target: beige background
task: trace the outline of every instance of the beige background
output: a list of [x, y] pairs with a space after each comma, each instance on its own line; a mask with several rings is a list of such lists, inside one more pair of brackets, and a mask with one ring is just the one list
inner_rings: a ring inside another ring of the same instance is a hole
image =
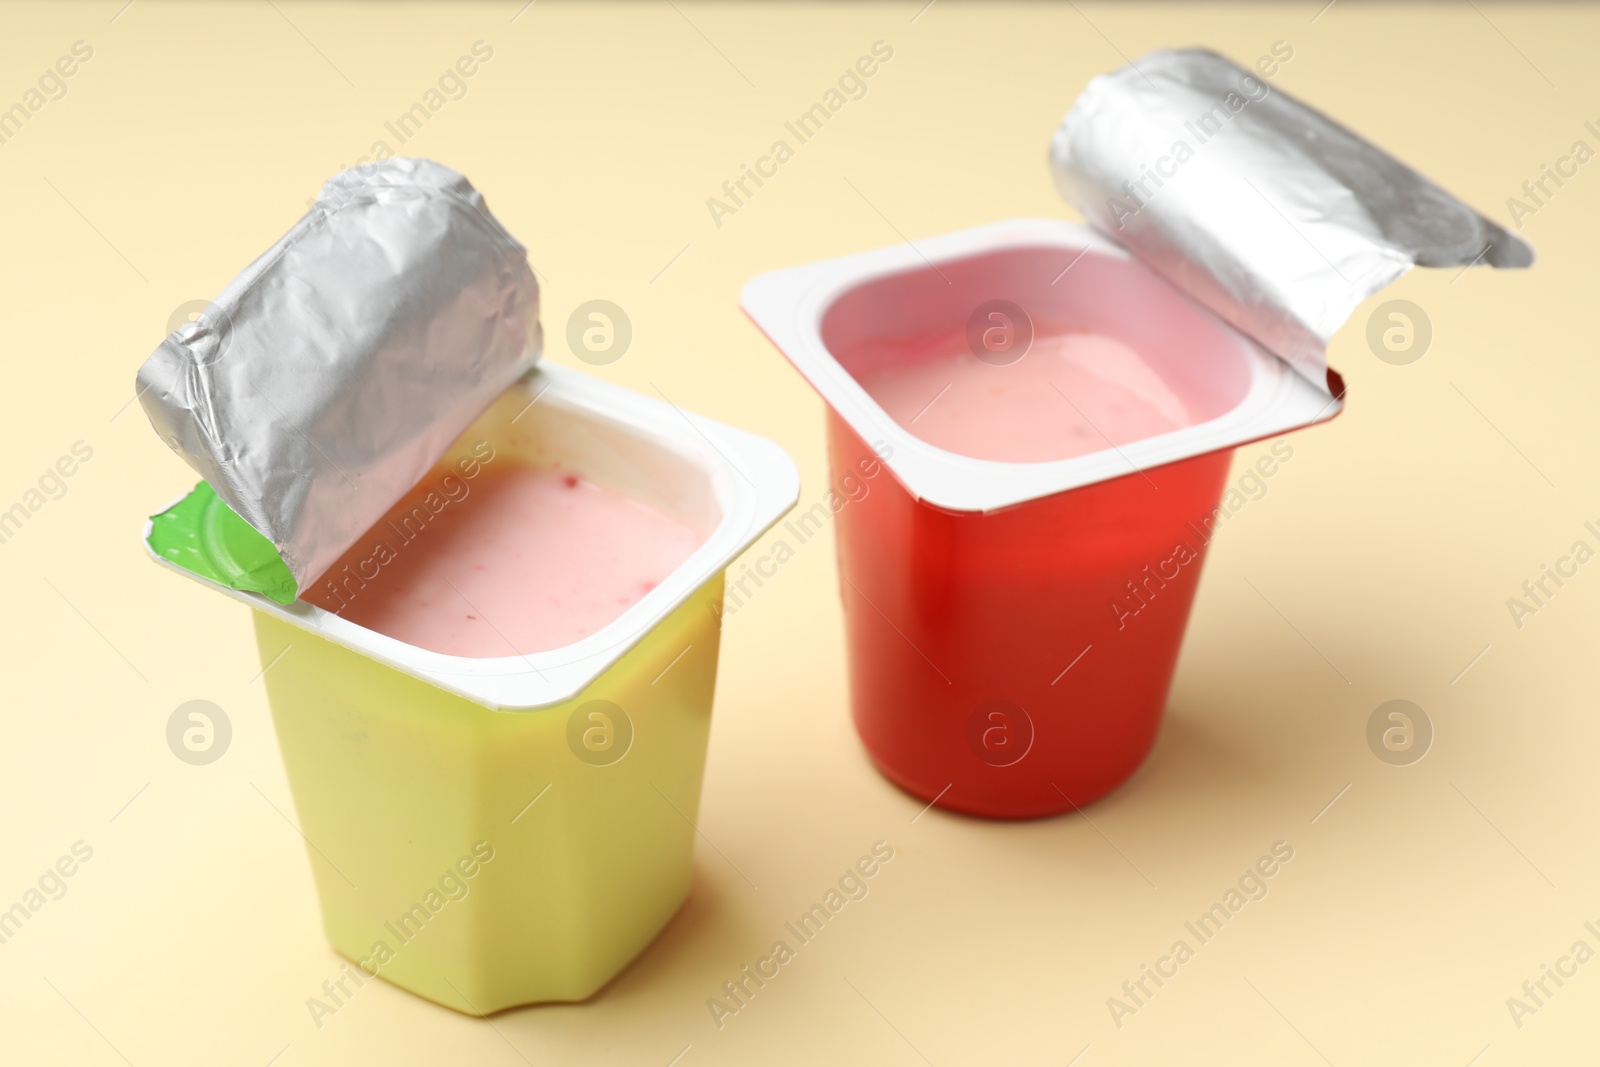
[[[1575, 6], [1199, 6], [759, 6], [495, 4], [183, 5], [107, 2], [0, 8], [0, 105], [9, 106], [80, 39], [95, 55], [0, 152], [0, 290], [6, 353], [0, 508], [17, 501], [80, 439], [94, 455], [0, 552], [5, 593], [0, 906], [8, 906], [80, 838], [95, 855], [0, 953], [0, 1059], [7, 1063], [159, 1064], [514, 1063], [1081, 1063], [1572, 1063], [1593, 1046], [1600, 963], [1589, 964], [1519, 1029], [1505, 1002], [1600, 920], [1593, 620], [1600, 605], [1600, 563], [1587, 567], [1519, 631], [1505, 601], [1600, 519], [1593, 315], [1600, 163], [1591, 163], [1524, 224], [1542, 259], [1526, 274], [1418, 272], [1389, 292], [1424, 307], [1436, 334], [1425, 359], [1403, 368], [1378, 361], [1364, 340], [1370, 300], [1331, 346], [1352, 401], [1338, 422], [1293, 437], [1295, 456], [1214, 543], [1156, 753], [1128, 786], [1084, 815], [1009, 826], [927, 812], [872, 771], [849, 725], [831, 544], [814, 540], [728, 625], [709, 761], [693, 898], [656, 944], [594, 1001], [470, 1020], [375, 982], [318, 1030], [304, 1003], [339, 966], [320, 934], [304, 843], [275, 807], [292, 816], [244, 609], [148, 564], [137, 543], [142, 516], [193, 482], [129, 402], [134, 372], [181, 303], [207, 297], [291, 224], [327, 174], [357, 158], [478, 39], [494, 57], [406, 148], [467, 172], [540, 266], [550, 359], [572, 364], [563, 325], [577, 303], [602, 296], [626, 308], [637, 333], [627, 357], [594, 373], [780, 440], [801, 464], [808, 504], [824, 487], [821, 404], [736, 310], [739, 285], [758, 271], [1017, 215], [1063, 216], [1042, 163], [1048, 135], [1088, 78], [1158, 46], [1205, 43], [1248, 63], [1282, 39], [1296, 51], [1276, 82], [1390, 148], [1492, 216], [1508, 221], [1507, 199], [1600, 121], [1597, 11]], [[717, 1030], [704, 1003], [880, 837], [899, 857], [744, 1011]], [[1280, 838], [1296, 851], [1270, 887], [1119, 1030], [1105, 1003]], [[704, 203], [881, 38], [895, 55], [854, 101], [719, 230]], [[226, 708], [236, 735], [220, 763], [192, 768], [167, 751], [163, 727], [176, 704], [199, 697]], [[1366, 747], [1367, 717], [1392, 697], [1424, 707], [1438, 736], [1421, 763], [1385, 766]]]

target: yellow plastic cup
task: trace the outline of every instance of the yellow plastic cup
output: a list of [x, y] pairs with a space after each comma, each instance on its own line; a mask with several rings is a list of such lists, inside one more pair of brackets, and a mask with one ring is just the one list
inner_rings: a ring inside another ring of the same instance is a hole
[[481, 1015], [532, 1002], [585, 1000], [606, 984], [655, 937], [687, 897], [718, 656], [724, 568], [795, 503], [799, 475], [777, 445], [563, 368], [545, 366], [507, 392], [460, 438], [442, 467], [487, 439], [495, 448], [495, 463], [558, 464], [694, 525], [706, 540], [676, 572], [601, 631], [565, 649], [500, 659], [455, 658], [410, 646], [299, 601], [284, 607], [256, 594], [215, 587], [251, 605], [273, 719], [331, 945], [353, 964], [341, 979], [347, 995], [374, 976], [466, 1014]]

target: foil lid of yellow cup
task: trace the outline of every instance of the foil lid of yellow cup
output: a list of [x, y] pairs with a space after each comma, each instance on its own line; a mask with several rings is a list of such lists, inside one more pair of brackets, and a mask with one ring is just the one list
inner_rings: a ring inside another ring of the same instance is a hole
[[179, 328], [158, 347], [137, 373], [138, 396], [157, 433], [204, 478], [220, 501], [271, 544], [292, 576], [295, 594], [306, 589], [434, 465], [454, 440], [507, 386], [534, 367], [541, 350], [537, 285], [524, 249], [490, 214], [483, 198], [460, 173], [428, 160], [399, 158], [338, 173], [325, 184], [313, 208], [270, 249], [233, 279], [200, 318]]

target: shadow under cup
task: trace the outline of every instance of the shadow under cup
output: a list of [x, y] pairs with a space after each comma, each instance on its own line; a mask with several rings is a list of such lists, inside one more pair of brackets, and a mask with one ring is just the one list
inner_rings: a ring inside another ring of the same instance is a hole
[[[891, 476], [839, 512], [836, 522], [854, 723], [881, 772], [907, 791], [946, 808], [989, 817], [1030, 818], [1070, 811], [1108, 794], [1139, 768], [1156, 736], [1231, 460], [1231, 446], [988, 512], [947, 510], [922, 501]], [[964, 336], [972, 308], [1003, 299], [1025, 310], [1038, 337], [1080, 332], [1113, 338], [1135, 349], [1199, 424], [1234, 409], [1248, 392], [1250, 372], [1238, 344], [1220, 325], [1138, 264], [1090, 250], [1065, 272], [1061, 248], [1007, 248], [871, 280], [848, 290], [830, 305], [822, 319], [821, 338], [838, 365], [858, 380], [883, 373], [885, 360], [907, 360]], [[829, 408], [829, 459], [834, 481], [873, 468], [879, 458], [845, 418]], [[970, 468], [974, 459], [947, 452], [949, 463]]]

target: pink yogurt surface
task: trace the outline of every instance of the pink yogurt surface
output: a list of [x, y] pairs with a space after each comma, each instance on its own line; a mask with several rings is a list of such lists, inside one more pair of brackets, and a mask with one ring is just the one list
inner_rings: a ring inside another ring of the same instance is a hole
[[1066, 459], [1148, 438], [1194, 424], [1195, 420], [1181, 399], [1134, 348], [1115, 339], [1090, 332], [1038, 336], [1022, 359], [1001, 367], [976, 358], [959, 337], [915, 356], [862, 367], [856, 375], [861, 385], [897, 423], [931, 445], [969, 457], [1004, 462], [1030, 462]]
[[[474, 658], [501, 657], [556, 649], [587, 637], [618, 617], [682, 564], [702, 542], [697, 532], [637, 501], [563, 470], [517, 467], [503, 459], [500, 466], [485, 466], [472, 478], [434, 476], [420, 484], [330, 569], [304, 599], [372, 630], [434, 652]], [[423, 505], [430, 490], [435, 511]]]

